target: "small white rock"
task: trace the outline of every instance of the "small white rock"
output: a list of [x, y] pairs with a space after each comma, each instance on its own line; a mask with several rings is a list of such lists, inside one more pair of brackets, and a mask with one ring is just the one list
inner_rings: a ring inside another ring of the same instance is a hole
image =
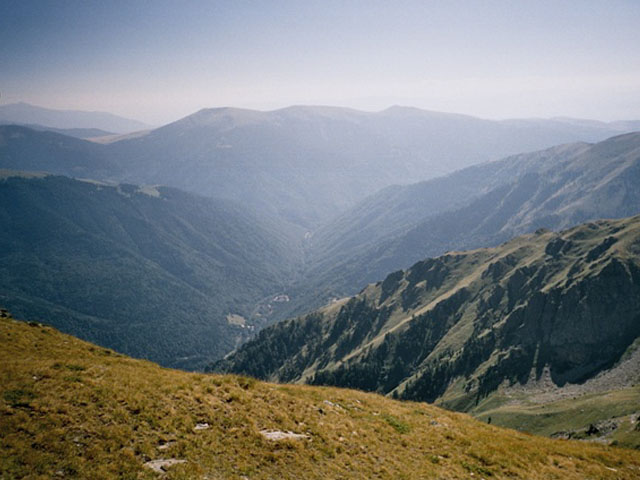
[[169, 467], [178, 464], [186, 463], [186, 460], [182, 459], [157, 459], [144, 463], [144, 467], [145, 466], [153, 470], [158, 473], [165, 473]]
[[300, 434], [288, 431], [270, 430], [261, 430], [260, 434], [264, 436], [267, 440], [276, 441], [287, 439], [299, 440], [311, 438], [305, 434]]

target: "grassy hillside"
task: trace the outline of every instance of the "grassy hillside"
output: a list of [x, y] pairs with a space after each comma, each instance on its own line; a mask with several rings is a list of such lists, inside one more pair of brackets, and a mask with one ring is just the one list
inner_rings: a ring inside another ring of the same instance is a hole
[[468, 412], [481, 421], [491, 421], [493, 424], [556, 438], [569, 438], [640, 449], [640, 384], [602, 392], [598, 391], [574, 396], [566, 396], [556, 399], [548, 399], [541, 401], [529, 394], [515, 395], [511, 394], [503, 395], [498, 393], [490, 396]]
[[[156, 478], [180, 479], [357, 478], [417, 479], [421, 478], [632, 479], [640, 476], [640, 459], [635, 451], [570, 441], [547, 439], [483, 424], [467, 416], [419, 403], [394, 401], [377, 395], [333, 388], [275, 385], [235, 376], [194, 374], [160, 368], [152, 363], [131, 359], [60, 333], [50, 327], [0, 317], [0, 478], [48, 479], [53, 478], [131, 479]], [[278, 431], [304, 435], [296, 438], [271, 439]], [[175, 461], [172, 467], [157, 462]], [[166, 472], [151, 469], [165, 465]]]
[[373, 391], [414, 400], [436, 401], [458, 410], [469, 411], [504, 387], [539, 383], [547, 376], [551, 386], [562, 387], [582, 383], [623, 364], [627, 355], [635, 362], [614, 386], [627, 385], [638, 375], [634, 341], [640, 334], [640, 216], [626, 219], [590, 223], [559, 233], [542, 230], [515, 239], [495, 248], [452, 253], [419, 262], [407, 271], [398, 271], [351, 298], [342, 300], [303, 317], [279, 323], [267, 329], [216, 366], [221, 371], [248, 374], [271, 380], [335, 385]]
[[0, 302], [19, 315], [49, 323], [64, 331], [135, 356], [154, 360], [166, 365], [196, 368], [222, 356], [266, 322], [267, 311], [255, 317], [256, 308], [281, 290], [294, 274], [299, 260], [295, 242], [275, 224], [227, 201], [207, 199], [168, 188], [141, 188], [131, 185], [109, 186], [61, 177], [25, 178], [10, 176], [0, 181]]

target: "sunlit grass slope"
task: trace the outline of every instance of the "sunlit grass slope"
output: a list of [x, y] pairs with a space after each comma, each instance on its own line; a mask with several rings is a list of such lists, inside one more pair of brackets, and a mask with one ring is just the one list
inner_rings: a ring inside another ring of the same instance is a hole
[[[519, 402], [507, 401], [499, 395], [494, 395], [469, 412], [482, 421], [491, 417], [492, 423], [543, 435], [566, 436], [573, 438], [610, 443], [614, 445], [640, 449], [640, 384], [632, 387], [560, 399], [544, 403], [528, 402], [525, 396]], [[589, 426], [597, 427], [602, 424], [606, 426], [588, 434]], [[606, 429], [607, 424], [616, 428]]]
[[[334, 388], [274, 385], [236, 376], [194, 374], [161, 368], [149, 362], [134, 360], [63, 334], [52, 328], [2, 318], [0, 322], [0, 478], [75, 478], [92, 479], [111, 478], [136, 479], [155, 478], [248, 479], [261, 478], [370, 478], [417, 479], [422, 478], [631, 479], [640, 477], [640, 455], [636, 451], [537, 437], [480, 423], [467, 416], [420, 403], [394, 401], [378, 395]], [[276, 441], [265, 438], [261, 430], [293, 432], [307, 437]], [[156, 459], [185, 460], [158, 473], [144, 464]]]

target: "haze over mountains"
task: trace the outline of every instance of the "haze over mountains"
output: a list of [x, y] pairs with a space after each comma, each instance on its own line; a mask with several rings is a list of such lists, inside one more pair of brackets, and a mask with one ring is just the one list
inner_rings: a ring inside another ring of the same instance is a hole
[[326, 299], [346, 293], [354, 293], [368, 283], [377, 281], [390, 271], [408, 267], [422, 258], [439, 255], [449, 250], [458, 250], [495, 245], [523, 233], [532, 232], [540, 227], [562, 229], [588, 220], [628, 216], [640, 212], [640, 132], [615, 137], [593, 145], [584, 143], [562, 145], [538, 152], [522, 154], [462, 170], [447, 176], [412, 185], [390, 187], [366, 199], [342, 216], [320, 228], [311, 239], [310, 268], [304, 283], [315, 282], [317, 292], [323, 292]]
[[221, 196], [262, 208], [306, 229], [314, 229], [378, 189], [397, 183], [411, 183], [448, 173], [463, 167], [513, 154], [577, 140], [598, 141], [627, 130], [609, 124], [577, 125], [555, 120], [521, 120], [497, 122], [467, 116], [396, 107], [373, 113], [334, 107], [298, 106], [267, 112], [227, 108], [204, 110], [142, 136], [109, 144], [109, 153], [124, 171], [124, 180], [134, 183], [163, 183], [206, 195]]
[[[621, 217], [640, 213], [639, 183], [640, 134], [619, 135], [596, 144], [572, 143], [476, 165], [445, 176], [409, 185], [387, 186], [396, 182], [407, 182], [489, 158], [501, 152], [562, 138], [607, 136], [622, 125], [563, 120], [497, 122], [397, 107], [376, 113], [326, 107], [293, 107], [270, 112], [230, 109], [207, 109], [161, 128], [101, 144], [22, 126], [0, 126], [0, 169], [39, 171], [107, 182], [111, 187], [55, 177], [21, 179], [9, 172], [0, 183], [4, 195], [6, 303], [18, 314], [32, 318], [45, 318], [66, 331], [137, 356], [187, 368], [199, 368], [229, 352], [258, 329], [277, 320], [307, 312], [333, 299], [352, 294], [392, 272], [446, 251], [494, 245], [542, 226], [556, 230], [601, 217]], [[126, 180], [147, 184], [170, 184], [212, 198], [207, 199], [171, 189], [118, 184]], [[111, 253], [96, 260], [109, 275], [91, 266], [97, 250]], [[53, 285], [60, 271], [68, 272], [67, 282], [58, 287]], [[24, 229], [19, 216], [29, 219], [34, 232]], [[161, 325], [150, 338], [146, 330], [157, 323]], [[79, 293], [74, 290], [83, 283], [94, 287]], [[124, 279], [101, 287], [111, 277]]]
[[51, 131], [43, 131], [23, 126], [13, 125], [0, 126], [0, 168], [5, 169], [23, 171], [39, 171], [70, 176], [79, 178], [108, 179], [117, 178], [118, 168], [108, 157], [101, 145]]
[[71, 128], [67, 129], [50, 127], [34, 124], [25, 124], [21, 126], [35, 130], [52, 132], [76, 138], [87, 139], [95, 141], [99, 139], [109, 138], [115, 136], [119, 136], [118, 134], [95, 128]]
[[[210, 368], [282, 382], [306, 382], [374, 391], [389, 396], [437, 403], [501, 425], [541, 434], [637, 447], [640, 356], [640, 216], [640, 137], [640, 133], [620, 133], [634, 122], [608, 124], [565, 119], [498, 122], [398, 107], [375, 113], [328, 107], [295, 107], [269, 112], [210, 108], [158, 129], [84, 140], [47, 126], [2, 125], [0, 133], [0, 304], [20, 317], [45, 322], [69, 333], [130, 355], [189, 370]], [[493, 160], [497, 156], [538, 147], [546, 148]], [[97, 133], [89, 128], [75, 134]]]
[[0, 479], [246, 480], [303, 479], [450, 480], [640, 479], [640, 3], [627, 0], [542, 2], [428, 1], [115, 1], [0, 1]]
[[[72, 131], [76, 129], [97, 129], [107, 133], [111, 132], [122, 133], [148, 129], [150, 126], [141, 122], [105, 112], [92, 112], [73, 110], [61, 110], [45, 108], [22, 102], [19, 103], [0, 105], [0, 124], [34, 125], [40, 128], [66, 129]], [[99, 134], [102, 132], [93, 132]]]
[[[609, 123], [580, 121], [568, 119], [490, 121], [463, 115], [439, 113], [405, 107], [393, 107], [380, 112], [367, 112], [335, 107], [296, 106], [267, 112], [229, 108], [205, 109], [178, 121], [144, 134], [112, 138], [107, 145], [90, 144], [64, 149], [67, 156], [81, 156], [82, 163], [97, 158], [106, 158], [114, 169], [110, 172], [98, 171], [91, 178], [138, 184], [165, 184], [204, 195], [231, 199], [283, 218], [303, 233], [317, 228], [378, 190], [393, 184], [406, 184], [439, 176], [467, 166], [519, 153], [576, 141], [597, 141], [631, 130], [634, 122]], [[75, 174], [56, 167], [49, 157], [61, 154], [54, 143], [38, 155], [30, 154], [28, 161], [38, 169], [69, 175]], [[6, 165], [2, 154], [0, 168], [24, 168]], [[35, 119], [25, 123], [47, 124]], [[111, 131], [123, 131], [116, 128], [104, 128]]]

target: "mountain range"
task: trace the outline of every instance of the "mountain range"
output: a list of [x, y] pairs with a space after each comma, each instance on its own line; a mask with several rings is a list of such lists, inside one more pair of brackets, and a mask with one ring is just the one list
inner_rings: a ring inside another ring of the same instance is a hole
[[[532, 232], [541, 227], [557, 230], [590, 220], [628, 216], [640, 213], [640, 132], [613, 137], [595, 144], [580, 143], [561, 145], [537, 152], [522, 154], [470, 167], [436, 179], [410, 185], [389, 187], [367, 198], [338, 218], [315, 231], [308, 243], [308, 271], [302, 282], [304, 290], [314, 285], [314, 297], [318, 303], [356, 292], [367, 284], [379, 280], [392, 271], [409, 266], [426, 257], [441, 255], [447, 251], [496, 245], [520, 234]], [[301, 297], [301, 304], [307, 305], [314, 300]]]
[[[411, 400], [435, 402], [446, 407], [478, 414], [514, 401], [507, 392], [526, 386], [534, 390], [545, 377], [551, 386], [574, 390], [580, 385], [591, 385], [579, 395], [631, 388], [637, 399], [640, 363], [640, 216], [616, 220], [599, 220], [557, 233], [544, 229], [511, 240], [497, 247], [458, 252], [420, 261], [407, 270], [395, 271], [382, 281], [369, 285], [354, 297], [343, 299], [299, 318], [284, 321], [266, 329], [214, 367], [216, 371], [246, 374], [269, 381], [310, 383], [360, 389]], [[637, 403], [627, 403], [624, 415], [635, 414]], [[611, 412], [601, 410], [599, 420], [609, 420]]]
[[[274, 199], [257, 195], [266, 183], [249, 173], [256, 165], [246, 161], [241, 168], [214, 169], [218, 181], [237, 191], [228, 195], [212, 187], [223, 198], [207, 199], [176, 190], [118, 183], [134, 169], [113, 152], [129, 150], [134, 143], [141, 151], [154, 151], [162, 129], [109, 144], [99, 144], [59, 134], [17, 126], [1, 126], [0, 131], [0, 166], [14, 170], [45, 171], [80, 178], [100, 178], [106, 182], [90, 183], [52, 177], [25, 179], [9, 172], [0, 187], [6, 190], [3, 203], [5, 231], [7, 281], [4, 299], [16, 313], [32, 318], [47, 318], [63, 330], [134, 355], [185, 368], [200, 368], [229, 352], [258, 329], [273, 322], [307, 312], [356, 291], [420, 260], [454, 250], [496, 245], [512, 237], [542, 227], [559, 229], [602, 217], [620, 217], [640, 213], [638, 190], [640, 153], [640, 134], [625, 134], [594, 144], [574, 143], [476, 165], [448, 175], [411, 185], [388, 187], [368, 197], [314, 231], [304, 231], [304, 221], [279, 212]], [[219, 130], [223, 112], [207, 112], [166, 127], [165, 150], [178, 159], [171, 141], [181, 138], [186, 153], [208, 155], [210, 144], [199, 144], [188, 135], [211, 142], [211, 124]], [[69, 232], [63, 224], [82, 231], [82, 249], [103, 250], [105, 242], [114, 254], [105, 268], [114, 278], [127, 277], [127, 281], [101, 286], [103, 279], [92, 266], [92, 255], [78, 257], [78, 236]], [[166, 337], [175, 325], [208, 324], [182, 330], [174, 347], [146, 339], [145, 329], [123, 328], [123, 323], [140, 321], [147, 325], [162, 317]], [[204, 180], [207, 174], [188, 163], [183, 169], [170, 168], [162, 175], [179, 177], [180, 170]], [[69, 273], [65, 289], [54, 296], [55, 279], [61, 270]], [[84, 274], [93, 288], [82, 296], [74, 290]], [[13, 231], [21, 214], [33, 224], [32, 230]], [[312, 183], [318, 179], [301, 166], [298, 176]], [[118, 302], [123, 293], [131, 297], [126, 315]], [[61, 233], [55, 236], [33, 235], [52, 226]], [[239, 193], [249, 188], [256, 197], [243, 201]], [[144, 244], [149, 241], [159, 253], [151, 258]], [[240, 188], [228, 175], [241, 179], [245, 172], [247, 178]], [[93, 291], [105, 299], [98, 310]], [[292, 191], [283, 182], [274, 193]], [[228, 282], [224, 272], [228, 265], [234, 266]], [[305, 201], [286, 203], [304, 210]], [[161, 171], [147, 164], [150, 177]], [[237, 117], [228, 127], [237, 134]], [[177, 259], [186, 266], [170, 269]], [[245, 127], [255, 120], [246, 113]], [[158, 276], [157, 282], [140, 280]], [[46, 256], [60, 254], [54, 262]], [[44, 254], [32, 248], [34, 241]], [[52, 298], [41, 297], [48, 290]], [[173, 312], [171, 319], [161, 312]]]
[[[137, 184], [162, 184], [205, 195], [237, 201], [270, 215], [277, 215], [297, 229], [300, 236], [316, 230], [376, 191], [394, 184], [407, 184], [440, 176], [468, 166], [514, 154], [546, 148], [562, 143], [579, 141], [594, 142], [631, 130], [637, 125], [633, 122], [604, 123], [562, 119], [533, 119], [494, 121], [462, 115], [434, 112], [405, 107], [394, 107], [376, 113], [335, 107], [295, 106], [267, 112], [232, 108], [205, 109], [165, 126], [131, 135], [112, 136], [100, 143], [88, 142], [80, 148], [83, 155], [107, 159], [115, 170], [107, 172], [100, 169], [87, 176], [94, 179]], [[68, 175], [74, 174], [57, 169], [50, 158], [62, 155], [55, 142], [48, 142], [48, 148], [38, 153], [29, 152], [27, 161], [38, 169]], [[67, 128], [70, 124], [47, 122], [43, 119], [14, 116], [14, 122]], [[119, 132], [124, 129], [96, 123], [84, 126]], [[4, 154], [0, 145], [0, 168], [28, 169], [4, 164]], [[76, 150], [63, 147], [63, 155], [76, 156]], [[17, 106], [4, 106], [5, 118], [11, 118], [7, 111]]]
[[67, 129], [50, 127], [34, 124], [19, 124], [19, 125], [33, 130], [54, 132], [63, 135], [76, 138], [94, 140], [100, 140], [114, 136], [121, 136], [117, 134], [96, 128], [69, 128]]
[[210, 196], [220, 196], [262, 208], [308, 230], [314, 230], [368, 195], [392, 184], [405, 184], [442, 175], [467, 166], [513, 154], [578, 140], [597, 141], [628, 130], [621, 124], [577, 124], [554, 120], [490, 121], [467, 116], [441, 113], [403, 107], [396, 107], [373, 113], [334, 107], [298, 106], [267, 112], [229, 108], [206, 109], [144, 135], [111, 143], [107, 148], [124, 173], [122, 180], [133, 183], [161, 183]]
[[81, 139], [48, 130], [44, 131], [17, 125], [0, 125], [0, 168], [9, 170], [26, 171], [38, 171], [80, 178], [89, 178], [107, 180], [116, 178], [119, 170], [115, 163], [109, 159], [107, 154], [101, 146]]
[[[349, 387], [467, 412], [484, 421], [540, 434], [638, 447], [640, 346], [640, 262], [640, 192], [640, 133], [623, 133], [639, 126], [634, 122], [601, 123], [571, 119], [494, 121], [400, 107], [374, 113], [331, 107], [292, 107], [269, 112], [228, 108], [207, 109], [158, 129], [108, 135], [87, 124], [72, 128], [38, 124], [0, 125], [0, 305], [21, 317], [48, 324], [103, 346], [166, 366], [194, 370], [208, 368], [278, 381]], [[32, 404], [21, 392], [32, 390], [16, 388], [3, 397], [11, 409]], [[387, 424], [398, 431], [425, 426], [388, 414]]]

